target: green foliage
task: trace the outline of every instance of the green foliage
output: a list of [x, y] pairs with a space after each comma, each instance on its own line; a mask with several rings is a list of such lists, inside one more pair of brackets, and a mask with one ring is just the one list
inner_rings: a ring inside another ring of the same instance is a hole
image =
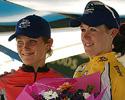
[[72, 77], [75, 70], [79, 65], [84, 63], [88, 61], [89, 61], [88, 57], [87, 57], [83, 54], [79, 54], [81, 55], [78, 55], [66, 58], [62, 59], [52, 62], [48, 63], [48, 67], [49, 65], [50, 67], [55, 69], [56, 70], [60, 72], [66, 76], [68, 77]]

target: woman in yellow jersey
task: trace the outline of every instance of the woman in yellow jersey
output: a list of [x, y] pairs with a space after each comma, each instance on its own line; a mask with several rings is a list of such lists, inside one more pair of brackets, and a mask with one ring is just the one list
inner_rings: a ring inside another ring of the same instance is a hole
[[112, 52], [112, 44], [113, 40], [119, 31], [120, 21], [119, 15], [118, 14], [113, 8], [106, 5], [99, 1], [90, 1], [86, 6], [83, 14], [81, 17], [74, 19], [73, 18], [70, 22], [70, 26], [75, 27], [80, 26], [81, 32], [81, 39], [84, 46], [85, 51], [90, 57], [90, 61], [87, 63], [79, 66], [75, 72], [74, 75], [74, 77], [80, 77], [83, 75], [88, 75], [96, 72], [100, 72], [101, 74], [101, 89], [104, 89], [106, 86], [107, 88], [102, 100], [125, 100], [125, 69], [121, 63], [117, 60], [115, 52]]

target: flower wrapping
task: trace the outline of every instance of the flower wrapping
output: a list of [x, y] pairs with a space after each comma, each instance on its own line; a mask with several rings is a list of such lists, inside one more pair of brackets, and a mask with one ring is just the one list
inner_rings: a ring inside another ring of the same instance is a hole
[[[58, 88], [64, 84], [68, 82], [73, 88], [71, 88], [69, 89], [71, 93], [75, 93], [75, 91], [78, 91], [76, 90], [81, 89], [86, 90], [87, 86], [89, 85], [94, 87], [91, 92], [90, 94], [91, 95], [87, 97], [86, 100], [101, 100], [102, 97], [106, 89], [104, 89], [104, 90], [100, 92], [100, 73], [93, 73], [95, 74], [87, 75], [82, 76], [84, 77], [76, 78], [43, 78], [40, 80], [36, 82], [32, 85], [29, 85], [25, 86], [25, 87], [18, 97], [17, 98], [16, 100], [34, 100], [33, 97], [33, 95], [40, 95], [38, 94], [43, 93], [49, 90], [53, 90], [49, 92], [56, 91], [57, 91]], [[59, 100], [57, 99], [47, 99], [50, 100]], [[95, 93], [96, 94], [99, 94], [97, 95], [96, 96], [95, 98]], [[39, 99], [42, 100], [44, 99]], [[44, 100], [46, 100], [45, 98]]]

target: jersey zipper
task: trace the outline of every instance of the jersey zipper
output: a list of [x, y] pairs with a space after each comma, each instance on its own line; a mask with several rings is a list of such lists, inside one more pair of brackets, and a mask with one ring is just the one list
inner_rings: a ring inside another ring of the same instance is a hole
[[32, 82], [36, 82], [37, 76], [37, 72], [34, 71], [34, 81]]

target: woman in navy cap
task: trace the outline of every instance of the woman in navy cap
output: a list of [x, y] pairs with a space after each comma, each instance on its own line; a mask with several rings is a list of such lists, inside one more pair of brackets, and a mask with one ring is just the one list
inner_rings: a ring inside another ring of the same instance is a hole
[[81, 30], [81, 35], [82, 43], [83, 43], [86, 54], [88, 54], [90, 58], [90, 61], [86, 63], [79, 66], [76, 70], [74, 74], [74, 77], [80, 77], [83, 75], [88, 75], [96, 72], [100, 72], [101, 74], [101, 89], [102, 89], [106, 88], [106, 92], [105, 92], [103, 97], [102, 100], [125, 100], [125, 69], [123, 65], [117, 60], [116, 53], [114, 52], [112, 52], [112, 44], [113, 40], [119, 31], [120, 21], [120, 19], [118, 13], [112, 8], [106, 5], [99, 1], [90, 1], [86, 6], [83, 14], [81, 17], [74, 19], [70, 21], [70, 25], [73, 27], [75, 27], [79, 26]]
[[50, 27], [49, 23], [44, 19], [39, 16], [33, 15], [28, 15], [30, 16], [26, 16], [26, 17], [19, 20], [16, 26], [16, 30], [14, 34], [9, 37], [9, 41], [13, 40], [15, 38], [17, 43], [17, 47], [18, 53], [23, 63], [23, 65], [16, 71], [12, 73], [4, 75], [0, 77], [0, 87], [1, 91], [4, 91], [5, 95], [5, 96], [7, 99], [8, 100], [16, 100], [16, 98], [25, 86], [25, 85], [34, 83], [36, 81], [42, 78], [45, 78], [62, 77], [64, 76], [52, 69], [48, 68], [47, 64], [45, 64], [45, 61], [47, 56], [51, 56], [52, 52], [52, 50], [51, 48], [53, 43], [53, 39], [51, 38], [51, 34]]

